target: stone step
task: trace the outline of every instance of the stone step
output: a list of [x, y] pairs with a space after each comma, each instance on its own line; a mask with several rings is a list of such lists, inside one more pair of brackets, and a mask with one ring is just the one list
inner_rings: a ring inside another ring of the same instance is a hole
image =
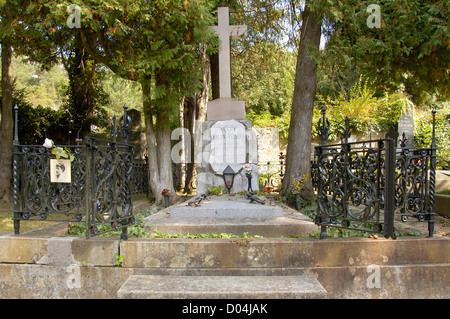
[[239, 236], [246, 233], [252, 236], [257, 235], [270, 238], [281, 237], [306, 237], [313, 233], [317, 232], [318, 228], [310, 218], [284, 205], [276, 205], [265, 198], [265, 205], [251, 203], [241, 195], [232, 196], [224, 195], [222, 196], [212, 196], [202, 201], [198, 207], [191, 207], [184, 203], [172, 206], [145, 218], [147, 231], [151, 232], [157, 231], [167, 234], [201, 234], [212, 233], [216, 234], [227, 233]]
[[285, 217], [281, 217], [266, 219], [257, 219], [251, 218], [245, 219], [241, 218], [229, 219], [204, 219], [200, 220], [186, 219], [169, 219], [166, 217], [159, 218], [153, 215], [146, 219], [146, 227], [149, 232], [153, 232], [158, 231], [165, 234], [201, 234], [212, 233], [214, 234], [229, 233], [240, 236], [246, 233], [251, 236], [261, 236], [265, 238], [288, 237], [307, 237], [311, 234], [317, 232], [318, 228], [312, 221]]
[[125, 299], [163, 299], [167, 298], [174, 299], [274, 299], [303, 299], [326, 298], [327, 292], [315, 277], [303, 275], [297, 276], [165, 276], [143, 275], [131, 275], [117, 293], [117, 297]]

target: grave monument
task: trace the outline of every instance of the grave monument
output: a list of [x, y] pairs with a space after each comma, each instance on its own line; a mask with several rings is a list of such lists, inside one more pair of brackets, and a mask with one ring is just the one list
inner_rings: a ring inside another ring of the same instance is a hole
[[409, 107], [406, 111], [406, 112], [402, 114], [398, 122], [398, 127], [399, 139], [403, 139], [403, 134], [406, 139], [405, 143], [405, 147], [414, 147], [414, 126], [413, 107]]
[[[246, 26], [230, 26], [228, 22], [228, 8], [219, 8], [218, 26], [211, 27], [218, 33], [222, 43], [219, 52], [220, 97], [207, 103], [207, 120], [201, 125], [195, 157], [197, 165], [197, 197], [173, 206], [145, 218], [151, 231], [156, 230], [169, 234], [224, 233], [259, 235], [276, 237], [305, 235], [317, 229], [316, 225], [301, 215], [293, 218], [294, 214], [290, 213], [266, 198], [260, 198], [250, 192], [245, 196], [228, 193], [223, 173], [233, 172], [234, 181], [229, 193], [236, 193], [248, 190], [247, 168], [251, 168], [252, 177], [251, 186], [253, 191], [259, 190], [259, 175], [256, 163], [258, 159], [257, 134], [252, 128], [252, 123], [245, 119], [245, 102], [231, 98], [230, 63], [229, 39], [234, 36], [241, 35], [246, 31]], [[209, 192], [207, 188], [215, 188], [220, 185], [225, 191], [224, 195], [216, 196]]]
[[252, 131], [252, 123], [245, 119], [245, 102], [232, 98], [231, 91], [230, 46], [230, 37], [234, 38], [244, 35], [247, 29], [246, 25], [229, 25], [229, 9], [225, 7], [218, 7], [218, 25], [211, 27], [219, 37], [221, 43], [218, 54], [219, 64], [218, 70], [219, 86], [219, 98], [207, 102], [207, 120], [201, 125], [199, 144], [196, 152], [197, 174], [197, 194], [205, 194], [208, 188], [214, 188], [221, 185], [225, 190], [225, 182], [222, 173], [229, 165], [235, 174], [230, 192], [235, 193], [248, 189], [249, 182], [243, 165], [250, 162], [252, 170], [251, 189], [258, 190], [257, 148], [256, 132]]

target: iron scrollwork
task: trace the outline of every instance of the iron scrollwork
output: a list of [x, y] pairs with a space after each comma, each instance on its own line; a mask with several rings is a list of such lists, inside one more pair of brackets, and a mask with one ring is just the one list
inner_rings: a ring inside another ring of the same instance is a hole
[[381, 161], [379, 157], [380, 153], [377, 148], [358, 148], [347, 142], [343, 147], [336, 145], [321, 148], [317, 163], [318, 177], [318, 211], [315, 223], [322, 225], [349, 228], [353, 227], [358, 230], [363, 230], [361, 226], [369, 223], [373, 224], [371, 230], [382, 231], [382, 214], [380, 214], [379, 191], [379, 174]]
[[[380, 232], [384, 229], [384, 236], [395, 238], [394, 229], [394, 217], [399, 215], [401, 221], [406, 222], [410, 217], [414, 217], [421, 221], [428, 221], [429, 236], [433, 237], [436, 157], [436, 147], [434, 126], [436, 110], [433, 109], [433, 130], [431, 148], [406, 148], [405, 135], [400, 139], [400, 149], [394, 146], [399, 134], [392, 128], [383, 140], [348, 143], [350, 134], [348, 118], [342, 130], [341, 144], [327, 146], [324, 142], [315, 151], [315, 160], [313, 171], [316, 178], [316, 188], [318, 195], [318, 207], [315, 222], [322, 226], [321, 238], [326, 238], [326, 226], [349, 228], [356, 223], [372, 225], [372, 231]], [[355, 230], [371, 231], [359, 227]], [[326, 122], [324, 117], [322, 124]]]
[[[117, 229], [122, 229], [122, 238], [126, 239], [127, 235], [126, 227], [134, 222], [134, 217], [132, 213], [132, 196], [137, 193], [148, 191], [148, 162], [134, 159], [134, 149], [131, 145], [127, 144], [130, 136], [131, 118], [127, 113], [126, 104], [118, 126], [114, 115], [113, 119], [110, 139], [106, 140], [90, 137], [85, 145], [80, 145], [83, 141], [77, 136], [76, 145], [65, 145], [61, 146], [73, 157], [70, 164], [71, 168], [70, 182], [58, 183], [51, 182], [50, 161], [55, 157], [50, 150], [42, 146], [20, 145], [18, 134], [18, 106], [15, 107], [15, 125], [13, 145], [13, 176], [14, 228], [15, 234], [19, 235], [21, 220], [33, 220], [62, 221], [65, 215], [70, 217], [63, 220], [77, 222], [82, 221], [84, 213], [88, 225], [87, 238], [104, 232], [103, 225], [109, 224], [112, 230]], [[118, 137], [122, 139], [122, 143], [117, 142]]]
[[60, 218], [56, 218], [55, 214], [75, 215], [68, 221], [81, 221], [84, 209], [85, 179], [85, 147], [80, 145], [72, 146], [66, 146], [70, 151], [74, 158], [71, 164], [71, 183], [50, 183], [50, 159], [54, 157], [45, 147], [39, 146], [26, 146], [16, 145], [14, 155], [13, 166], [14, 184], [13, 188], [14, 192], [14, 220], [28, 220], [33, 219], [53, 221], [60, 221]]
[[[122, 229], [122, 238], [126, 240], [126, 227], [134, 223], [134, 217], [132, 211], [132, 199], [134, 191], [133, 178], [133, 168], [134, 148], [128, 144], [114, 143], [95, 138], [89, 138], [87, 144], [88, 151], [87, 166], [88, 173], [86, 231], [87, 238], [109, 231]], [[104, 225], [111, 225], [106, 231]]]

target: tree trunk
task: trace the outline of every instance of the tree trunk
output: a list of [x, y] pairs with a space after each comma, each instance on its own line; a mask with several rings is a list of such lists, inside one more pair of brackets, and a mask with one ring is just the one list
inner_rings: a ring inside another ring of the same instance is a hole
[[[186, 155], [191, 150], [187, 150], [188, 140], [187, 142], [184, 134], [179, 134], [180, 143], [180, 148], [179, 155], [181, 156], [179, 166], [175, 169], [177, 169], [178, 178], [177, 185], [173, 185], [178, 189], [184, 189], [186, 186], [187, 171], [186, 167], [188, 166]], [[179, 113], [179, 127], [182, 132], [186, 129], [187, 123], [186, 110], [185, 101], [187, 100], [184, 96], [180, 102]]]
[[91, 125], [93, 122], [95, 105], [98, 101], [95, 82], [96, 73], [95, 68], [95, 61], [91, 59], [88, 52], [82, 45], [80, 34], [76, 32], [73, 44], [72, 53], [68, 60], [68, 67], [67, 71], [69, 76], [69, 109], [73, 123], [71, 129], [74, 130], [80, 130], [80, 135], [82, 139], [85, 139], [89, 134], [91, 130]]
[[[148, 147], [149, 167], [149, 186], [155, 198], [156, 203], [163, 202], [163, 195], [161, 194], [164, 189], [168, 189], [171, 195], [170, 198], [170, 203], [174, 203], [178, 201], [179, 198], [174, 190], [173, 181], [171, 150], [171, 129], [162, 125], [154, 125], [152, 109], [152, 103], [150, 95], [151, 91], [150, 86], [150, 80], [141, 82], [143, 94], [143, 102], [144, 118], [146, 126], [146, 134]], [[157, 118], [155, 123], [164, 123], [161, 119]]]
[[12, 198], [11, 188], [12, 166], [12, 154], [13, 132], [13, 121], [12, 90], [11, 61], [12, 53], [12, 48], [6, 37], [1, 41], [2, 49], [2, 69], [1, 73], [2, 105], [1, 111], [0, 154], [0, 202], [11, 202]]
[[211, 66], [209, 57], [206, 52], [207, 46], [206, 44], [202, 44], [201, 49], [203, 67], [202, 68], [202, 81], [203, 83], [201, 92], [195, 95], [195, 100], [193, 104], [193, 110], [189, 112], [189, 130], [191, 134], [191, 162], [189, 165], [188, 176], [185, 190], [191, 189], [192, 190], [196, 184], [196, 150], [198, 149], [199, 141], [201, 137], [199, 132], [201, 124], [205, 121], [206, 117], [207, 105], [211, 83]]
[[293, 99], [291, 113], [286, 160], [286, 171], [282, 186], [285, 190], [290, 188], [294, 177], [302, 177], [305, 173], [309, 176], [300, 194], [304, 199], [309, 200], [314, 196], [311, 179], [311, 135], [314, 99], [316, 88], [316, 63], [310, 56], [310, 47], [317, 49], [319, 48], [321, 33], [321, 21], [318, 14], [309, 10], [307, 1], [305, 8], [301, 30], [301, 35], [297, 60], [295, 82]]
[[184, 164], [184, 168], [185, 178], [183, 186], [183, 193], [189, 193], [193, 188], [193, 183], [195, 182], [194, 175], [194, 162], [192, 159], [194, 153], [195, 145], [194, 147], [195, 139], [195, 134], [193, 128], [193, 121], [195, 121], [196, 105], [195, 97], [185, 98], [184, 111], [185, 109], [184, 128], [188, 129], [189, 133], [190, 140], [184, 140], [184, 149], [187, 154], [186, 161]]

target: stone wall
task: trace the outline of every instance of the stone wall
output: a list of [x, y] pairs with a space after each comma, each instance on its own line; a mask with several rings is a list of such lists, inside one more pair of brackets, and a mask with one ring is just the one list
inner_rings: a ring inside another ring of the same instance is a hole
[[[400, 238], [395, 240], [356, 238], [322, 240], [307, 238], [282, 238], [254, 239], [246, 245], [240, 245], [228, 239], [130, 239], [124, 242], [114, 238], [96, 238], [88, 240], [74, 237], [32, 237], [0, 236], [0, 298], [117, 298], [117, 291], [131, 275], [240, 275], [268, 276], [275, 275], [296, 275], [303, 274], [315, 276], [327, 292], [327, 298], [450, 298], [450, 275], [450, 240], [446, 238]], [[123, 262], [117, 266], [117, 254], [123, 255]], [[375, 268], [378, 272], [378, 281], [372, 281]]]

